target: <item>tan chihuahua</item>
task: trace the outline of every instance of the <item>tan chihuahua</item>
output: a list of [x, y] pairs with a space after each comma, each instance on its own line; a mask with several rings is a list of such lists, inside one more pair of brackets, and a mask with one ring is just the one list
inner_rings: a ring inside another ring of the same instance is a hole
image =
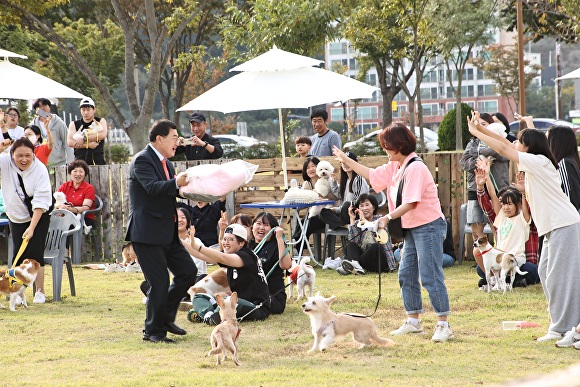
[[237, 292], [233, 292], [229, 298], [224, 299], [220, 294], [216, 295], [216, 301], [220, 308], [219, 313], [222, 322], [214, 328], [211, 334], [210, 341], [212, 348], [208, 353], [208, 356], [216, 355], [216, 365], [220, 364], [226, 357], [226, 349], [232, 353], [233, 360], [236, 365], [240, 367], [241, 363], [237, 357], [237, 341], [240, 331], [236, 315], [236, 310], [238, 299]]

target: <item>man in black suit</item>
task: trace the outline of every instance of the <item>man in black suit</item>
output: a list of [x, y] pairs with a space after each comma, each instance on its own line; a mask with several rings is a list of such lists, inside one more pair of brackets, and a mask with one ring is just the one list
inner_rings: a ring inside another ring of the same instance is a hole
[[[185, 172], [175, 176], [173, 165], [166, 159], [174, 156], [178, 143], [178, 133], [173, 122], [166, 120], [159, 120], [154, 123], [150, 132], [148, 146], [135, 156], [130, 166], [129, 189], [130, 209], [126, 240], [131, 241], [146, 280], [150, 286], [146, 310], [146, 317], [143, 341], [174, 343], [175, 341], [166, 337], [167, 332], [184, 336], [187, 332], [174, 323], [180, 301], [190, 286], [194, 284], [197, 273], [195, 264], [179, 240], [176, 219], [176, 199], [179, 187], [187, 184]], [[170, 285], [168, 268], [174, 276], [173, 281]]]

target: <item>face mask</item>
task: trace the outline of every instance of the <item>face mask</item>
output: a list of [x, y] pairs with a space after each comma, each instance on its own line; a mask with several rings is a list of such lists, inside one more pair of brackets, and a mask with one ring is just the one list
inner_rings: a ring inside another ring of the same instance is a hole
[[31, 135], [26, 137], [31, 141], [33, 145], [36, 145], [37, 139], [36, 135]]

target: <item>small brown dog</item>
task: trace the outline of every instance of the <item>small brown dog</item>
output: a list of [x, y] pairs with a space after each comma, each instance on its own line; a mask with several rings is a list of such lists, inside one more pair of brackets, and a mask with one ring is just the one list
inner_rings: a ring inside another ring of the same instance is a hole
[[236, 310], [238, 299], [237, 292], [233, 292], [229, 298], [225, 299], [219, 294], [215, 297], [220, 309], [219, 313], [222, 322], [214, 328], [211, 334], [210, 341], [212, 347], [207, 356], [211, 356], [215, 355], [217, 360], [216, 365], [220, 364], [226, 357], [226, 350], [232, 353], [233, 360], [236, 365], [240, 367], [241, 363], [237, 357], [237, 341], [240, 331], [236, 315]]
[[129, 265], [135, 263], [133, 262], [138, 262], [138, 258], [132, 246], [132, 245], [131, 241], [122, 247], [122, 254], [123, 260], [122, 265], [126, 267]]
[[335, 295], [329, 298], [325, 298], [318, 293], [313, 297], [309, 297], [307, 301], [302, 306], [303, 312], [309, 315], [314, 339], [314, 345], [308, 352], [318, 350], [323, 351], [334, 341], [335, 337], [342, 336], [352, 332], [354, 340], [362, 344], [360, 348], [368, 346], [373, 342], [383, 346], [391, 346], [396, 344], [391, 340], [378, 336], [376, 327], [373, 321], [368, 317], [358, 314], [334, 313], [329, 307], [335, 299]]
[[[10, 311], [16, 311], [16, 300], [17, 296], [21, 297], [24, 308], [28, 308], [25, 292], [28, 286], [31, 286], [35, 279], [40, 268], [40, 264], [36, 260], [30, 259], [25, 259], [19, 266], [2, 272], [0, 276], [0, 293], [10, 297]], [[5, 308], [5, 306], [0, 303], [0, 308]]]

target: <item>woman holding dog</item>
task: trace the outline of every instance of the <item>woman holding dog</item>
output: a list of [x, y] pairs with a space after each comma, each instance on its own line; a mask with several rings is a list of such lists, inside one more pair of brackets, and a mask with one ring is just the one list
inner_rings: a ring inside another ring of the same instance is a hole
[[[46, 299], [44, 292], [44, 250], [50, 221], [49, 210], [52, 204], [52, 191], [48, 171], [44, 165], [34, 154], [34, 146], [28, 138], [24, 137], [15, 141], [10, 150], [10, 157], [0, 157], [0, 174], [2, 182], [2, 192], [10, 227], [11, 235], [14, 247], [14, 259], [23, 242], [23, 238], [28, 239], [28, 244], [22, 255], [18, 259], [15, 265], [20, 265], [25, 258], [35, 259], [41, 266], [35, 281], [37, 291], [34, 297], [33, 303], [45, 303]], [[10, 140], [5, 140], [0, 143], [0, 153], [11, 145]]]
[[536, 225], [539, 235], [544, 237], [538, 271], [548, 303], [550, 318], [550, 324], [547, 334], [536, 340], [541, 342], [561, 339], [563, 335], [580, 321], [580, 303], [574, 301], [580, 291], [580, 285], [577, 280], [577, 275], [580, 271], [580, 261], [576, 253], [580, 248], [580, 215], [562, 190], [556, 162], [550, 150], [546, 136], [538, 130], [529, 128], [521, 130], [515, 143], [513, 144], [481, 126], [479, 122], [479, 115], [476, 111], [468, 122], [470, 132], [502, 155], [517, 163], [520, 171], [525, 173], [524, 185], [532, 217]]
[[[290, 269], [292, 265], [292, 260], [283, 239], [284, 229], [279, 226], [277, 220], [271, 213], [261, 212], [254, 219], [252, 228], [253, 240], [249, 242], [249, 247], [254, 250], [262, 262], [262, 267], [267, 279], [270, 297], [271, 309], [271, 314], [282, 314], [285, 309], [287, 296], [285, 292], [284, 275], [284, 271]], [[261, 244], [263, 244], [257, 252], [255, 248]], [[266, 241], [263, 240], [267, 237]]]
[[370, 230], [361, 230], [357, 225], [357, 217], [362, 221], [372, 222], [380, 218], [378, 214], [378, 202], [375, 196], [365, 193], [360, 195], [355, 203], [348, 210], [350, 222], [348, 229], [348, 243], [346, 247], [346, 256], [342, 263], [342, 269], [348, 273], [356, 269], [356, 261], [365, 271], [378, 272], [386, 271], [391, 272], [396, 271], [396, 262], [393, 253], [393, 246], [389, 240], [384, 244], [379, 244]]
[[[227, 276], [229, 285], [232, 292], [236, 291], [238, 295], [237, 317], [246, 320], [265, 320], [270, 314], [270, 296], [266, 277], [263, 270], [261, 261], [248, 246], [248, 236], [246, 228], [238, 224], [231, 224], [226, 228], [222, 242], [224, 252], [199, 245], [195, 239], [191, 239], [191, 252], [193, 256], [209, 263], [218, 264], [227, 269]], [[193, 302], [193, 306], [199, 317], [209, 325], [219, 324], [220, 317], [211, 301], [201, 295], [195, 295]], [[194, 226], [189, 234], [195, 234]]]
[[[390, 213], [378, 219], [380, 228], [385, 227], [391, 219], [401, 218], [402, 226], [406, 231], [403, 250], [398, 275], [404, 305], [408, 318], [399, 329], [390, 333], [394, 335], [424, 332], [419, 317], [423, 310], [420, 287], [421, 283], [428, 292], [432, 306], [436, 313], [438, 320], [432, 340], [439, 343], [455, 337], [447, 321], [447, 317], [450, 313], [449, 301], [442, 266], [443, 244], [446, 234], [446, 223], [431, 173], [421, 160], [414, 162], [418, 157], [415, 152], [417, 140], [414, 134], [402, 123], [392, 123], [379, 134], [379, 142], [390, 160], [386, 165], [373, 169], [366, 167], [350, 159], [339, 148], [334, 148], [334, 155], [363, 177], [368, 179], [376, 192], [386, 189]], [[399, 185], [403, 182], [401, 206], [395, 206]]]

